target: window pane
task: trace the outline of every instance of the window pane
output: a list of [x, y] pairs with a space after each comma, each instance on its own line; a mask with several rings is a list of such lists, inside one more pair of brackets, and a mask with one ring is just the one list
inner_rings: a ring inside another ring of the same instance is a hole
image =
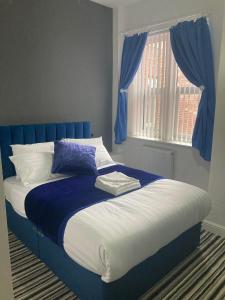
[[174, 129], [175, 127], [174, 133], [172, 137], [172, 141], [174, 142], [189, 143], [190, 145], [192, 139], [193, 129], [195, 124], [198, 107], [200, 99], [201, 93], [200, 89], [196, 87], [188, 81], [180, 69], [177, 67], [178, 71], [177, 72], [176, 96], [176, 100], [177, 109], [176, 107], [177, 115], [174, 119]]

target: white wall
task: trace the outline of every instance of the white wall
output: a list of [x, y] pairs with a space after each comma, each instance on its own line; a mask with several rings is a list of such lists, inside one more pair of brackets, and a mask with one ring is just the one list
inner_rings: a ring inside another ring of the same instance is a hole
[[223, 33], [221, 45], [221, 51], [219, 67], [219, 73], [217, 89], [217, 98], [216, 117], [214, 133], [213, 153], [212, 158], [210, 174], [209, 187], [209, 191], [212, 196], [213, 205], [213, 209], [209, 217], [210, 222], [220, 224], [218, 230], [225, 232], [225, 168], [225, 19], [224, 17]]
[[118, 154], [114, 158], [115, 160], [120, 161], [132, 167], [140, 168], [145, 165], [148, 161], [147, 153], [146, 148], [144, 149], [144, 145], [148, 144], [154, 147], [160, 147], [158, 148], [173, 150], [174, 152], [174, 179], [186, 182], [200, 187], [206, 190], [208, 186], [209, 170], [209, 164], [199, 157], [197, 151], [185, 146], [169, 144], [150, 141], [146, 141], [141, 139], [128, 138], [126, 142], [115, 150]]
[[[200, 13], [209, 15], [210, 22], [211, 26], [212, 40], [214, 50], [215, 72], [216, 81], [217, 83], [221, 40], [224, 11], [224, 0], [160, 0], [145, 0], [138, 3], [132, 4], [122, 8], [114, 15], [114, 21], [118, 24], [117, 29], [114, 33], [114, 76], [113, 115], [113, 122], [115, 122], [115, 114], [117, 102], [117, 83], [119, 79], [118, 72], [116, 72], [120, 66], [120, 60], [122, 44], [122, 32], [160, 23]], [[152, 145], [171, 149], [175, 151], [175, 179], [193, 184], [207, 190], [208, 186], [210, 170], [210, 164], [202, 159], [199, 155], [197, 151], [189, 147], [153, 142], [147, 142]], [[123, 145], [113, 145], [113, 151], [118, 154], [117, 159], [122, 160], [126, 163], [132, 166], [136, 166], [141, 165], [145, 157], [143, 157], [143, 144], [147, 143], [142, 140], [129, 138]], [[213, 206], [213, 211], [220, 211], [220, 209], [225, 207], [220, 206], [218, 200], [215, 199]], [[223, 216], [225, 221], [225, 214], [221, 213], [220, 218], [220, 222], [217, 218], [217, 214], [212, 214], [212, 219], [215, 223], [219, 222], [222, 224], [221, 220]], [[218, 110], [222, 109], [222, 99], [217, 98], [217, 114], [219, 119], [222, 119], [218, 114]], [[212, 174], [216, 172], [216, 164], [220, 164], [220, 160], [217, 162], [213, 160], [213, 169]], [[218, 147], [215, 148], [214, 155], [218, 155]], [[220, 141], [221, 136], [219, 132], [218, 135], [217, 141]], [[210, 184], [210, 190], [213, 190]], [[224, 155], [225, 158], [225, 150]]]

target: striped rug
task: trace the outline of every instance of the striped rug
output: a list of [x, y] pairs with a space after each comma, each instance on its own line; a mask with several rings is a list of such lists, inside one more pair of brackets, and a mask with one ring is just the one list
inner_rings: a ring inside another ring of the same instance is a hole
[[[225, 300], [225, 239], [224, 239], [202, 230], [200, 247], [159, 282], [140, 299], [143, 300], [161, 300], [159, 299], [168, 300]], [[58, 299], [67, 300], [78, 299], [51, 271], [24, 246], [22, 242], [17, 239], [14, 234], [9, 232], [10, 252], [12, 267], [13, 282], [15, 299], [26, 300], [33, 299], [31, 300]]]

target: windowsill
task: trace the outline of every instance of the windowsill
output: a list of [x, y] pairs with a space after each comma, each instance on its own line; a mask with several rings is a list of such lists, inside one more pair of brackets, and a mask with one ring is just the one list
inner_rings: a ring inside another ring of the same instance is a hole
[[161, 145], [170, 146], [170, 145], [172, 146], [176, 146], [184, 148], [188, 148], [188, 149], [192, 148], [192, 145], [191, 144], [183, 143], [174, 142], [164, 141], [156, 139], [152, 139], [144, 137], [138, 137], [128, 136], [128, 139], [140, 140], [144, 142], [150, 142]]

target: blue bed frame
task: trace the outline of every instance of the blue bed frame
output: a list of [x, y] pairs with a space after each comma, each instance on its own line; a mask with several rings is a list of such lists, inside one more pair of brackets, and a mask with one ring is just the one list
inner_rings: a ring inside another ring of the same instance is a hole
[[[136, 266], [120, 279], [110, 283], [106, 283], [102, 281], [100, 276], [85, 269], [75, 262], [66, 254], [64, 250], [55, 244], [36, 229], [36, 227], [28, 220], [18, 215], [13, 209], [10, 203], [6, 201], [7, 218], [9, 227], [26, 245], [34, 254], [47, 264], [50, 269], [82, 300], [136, 300], [188, 255], [195, 250], [199, 244], [201, 224], [196, 225], [185, 232], [177, 238], [161, 249], [155, 254], [143, 262]], [[9, 145], [14, 144], [25, 144], [57, 140], [65, 137], [78, 138], [87, 138], [91, 136], [91, 126], [89, 122], [79, 122], [77, 123], [43, 124], [35, 125], [0, 126], [0, 143], [2, 159], [3, 173], [4, 178], [15, 175], [15, 170], [8, 157], [11, 155], [11, 149]]]

